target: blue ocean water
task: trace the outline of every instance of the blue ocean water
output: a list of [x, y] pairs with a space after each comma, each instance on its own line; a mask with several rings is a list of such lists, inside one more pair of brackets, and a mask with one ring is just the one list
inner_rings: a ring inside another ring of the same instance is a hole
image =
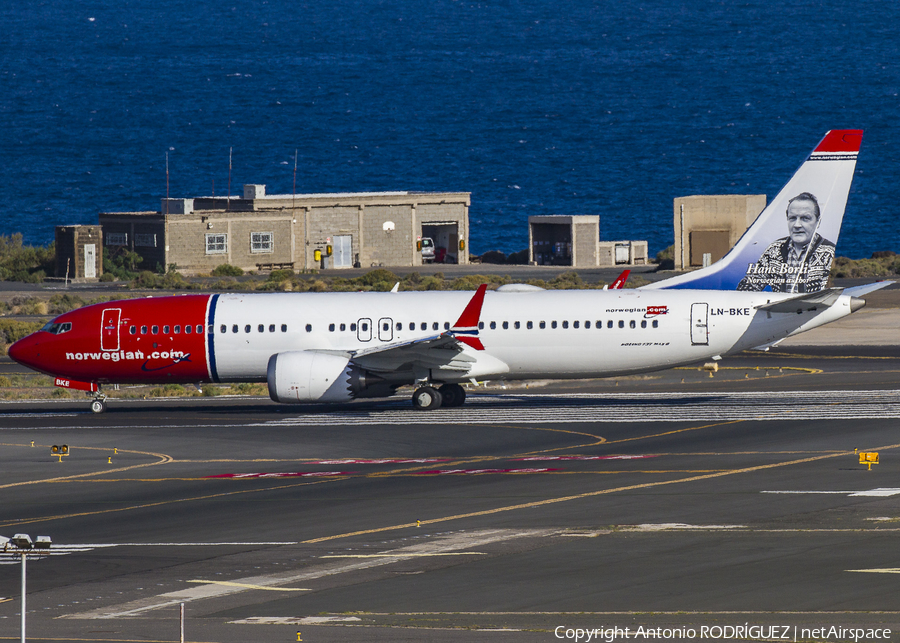
[[829, 128], [863, 128], [865, 135], [837, 253], [853, 257], [900, 247], [898, 161], [900, 157], [900, 9], [894, 0], [681, 1], [366, 0], [234, 0], [219, 3], [182, 0], [121, 0], [117, 2], [45, 0], [0, 5], [4, 36], [0, 49], [0, 174], [5, 184], [0, 205], [0, 234], [22, 232], [29, 243], [51, 241], [55, 224], [95, 223], [99, 211], [155, 210], [166, 193], [166, 153], [173, 198], [227, 192], [229, 149], [233, 148], [232, 194], [240, 194], [242, 183], [266, 183], [270, 193], [292, 191], [294, 150], [298, 155], [297, 191], [444, 190], [471, 191], [472, 252], [526, 248], [528, 214], [600, 214], [603, 239], [648, 239], [651, 254], [673, 243], [672, 198], [689, 194], [764, 193], [772, 197]]

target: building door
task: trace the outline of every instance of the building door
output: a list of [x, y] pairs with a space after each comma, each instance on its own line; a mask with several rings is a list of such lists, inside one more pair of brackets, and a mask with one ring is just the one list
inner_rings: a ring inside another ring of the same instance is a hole
[[119, 351], [119, 328], [121, 309], [117, 308], [103, 310], [102, 314], [101, 333], [101, 350], [106, 351]]
[[352, 252], [352, 235], [345, 235], [343, 236], [335, 236], [333, 244], [333, 268], [347, 268], [352, 267], [353, 263]]
[[84, 247], [84, 274], [85, 278], [96, 278], [96, 244], [86, 244]]
[[691, 309], [691, 340], [693, 345], [708, 345], [708, 309], [709, 307], [707, 303], [693, 303]]
[[391, 341], [393, 338], [393, 323], [391, 318], [381, 318], [378, 323], [378, 337], [380, 341]]
[[367, 318], [358, 319], [357, 326], [357, 331], [358, 341], [367, 342], [371, 340], [373, 335], [372, 330], [372, 324], [371, 319]]

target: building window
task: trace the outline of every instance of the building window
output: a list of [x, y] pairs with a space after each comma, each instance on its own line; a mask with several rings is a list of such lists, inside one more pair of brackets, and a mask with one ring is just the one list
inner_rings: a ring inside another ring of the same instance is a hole
[[106, 245], [111, 246], [123, 246], [127, 245], [127, 233], [119, 233], [109, 232], [105, 234], [105, 239]]
[[135, 240], [135, 246], [148, 247], [157, 247], [156, 234], [148, 234], [136, 233], [134, 238]]
[[208, 233], [205, 235], [206, 245], [206, 254], [227, 254], [227, 234], [223, 233]]
[[272, 253], [274, 250], [274, 232], [251, 232], [251, 253]]

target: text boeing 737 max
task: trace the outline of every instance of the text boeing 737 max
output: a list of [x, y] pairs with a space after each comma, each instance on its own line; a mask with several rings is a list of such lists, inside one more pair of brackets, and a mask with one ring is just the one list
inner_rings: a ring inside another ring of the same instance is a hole
[[57, 385], [96, 391], [92, 409], [100, 413], [106, 406], [99, 386], [111, 383], [267, 382], [271, 398], [282, 403], [331, 402], [390, 395], [401, 385], [415, 385], [412, 402], [419, 410], [461, 405], [466, 397], [461, 382], [479, 379], [579, 378], [602, 377], [670, 368], [776, 343], [784, 338], [842, 318], [864, 305], [861, 295], [888, 284], [883, 283], [843, 290], [825, 288], [863, 133], [858, 130], [831, 130], [729, 253], [714, 265], [634, 290], [549, 291], [529, 286], [504, 286], [488, 293], [483, 285], [475, 292], [299, 293], [185, 295], [101, 303], [60, 315], [39, 331], [15, 343], [8, 352], [16, 361], [57, 378]]

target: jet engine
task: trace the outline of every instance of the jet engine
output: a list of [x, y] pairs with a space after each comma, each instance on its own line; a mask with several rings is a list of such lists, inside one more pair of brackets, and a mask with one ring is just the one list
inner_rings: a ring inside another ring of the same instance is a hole
[[267, 370], [267, 382], [271, 400], [282, 403], [334, 402], [346, 401], [359, 397], [391, 396], [395, 388], [381, 378], [349, 363], [348, 357], [315, 351], [291, 351], [272, 355], [269, 360]]

